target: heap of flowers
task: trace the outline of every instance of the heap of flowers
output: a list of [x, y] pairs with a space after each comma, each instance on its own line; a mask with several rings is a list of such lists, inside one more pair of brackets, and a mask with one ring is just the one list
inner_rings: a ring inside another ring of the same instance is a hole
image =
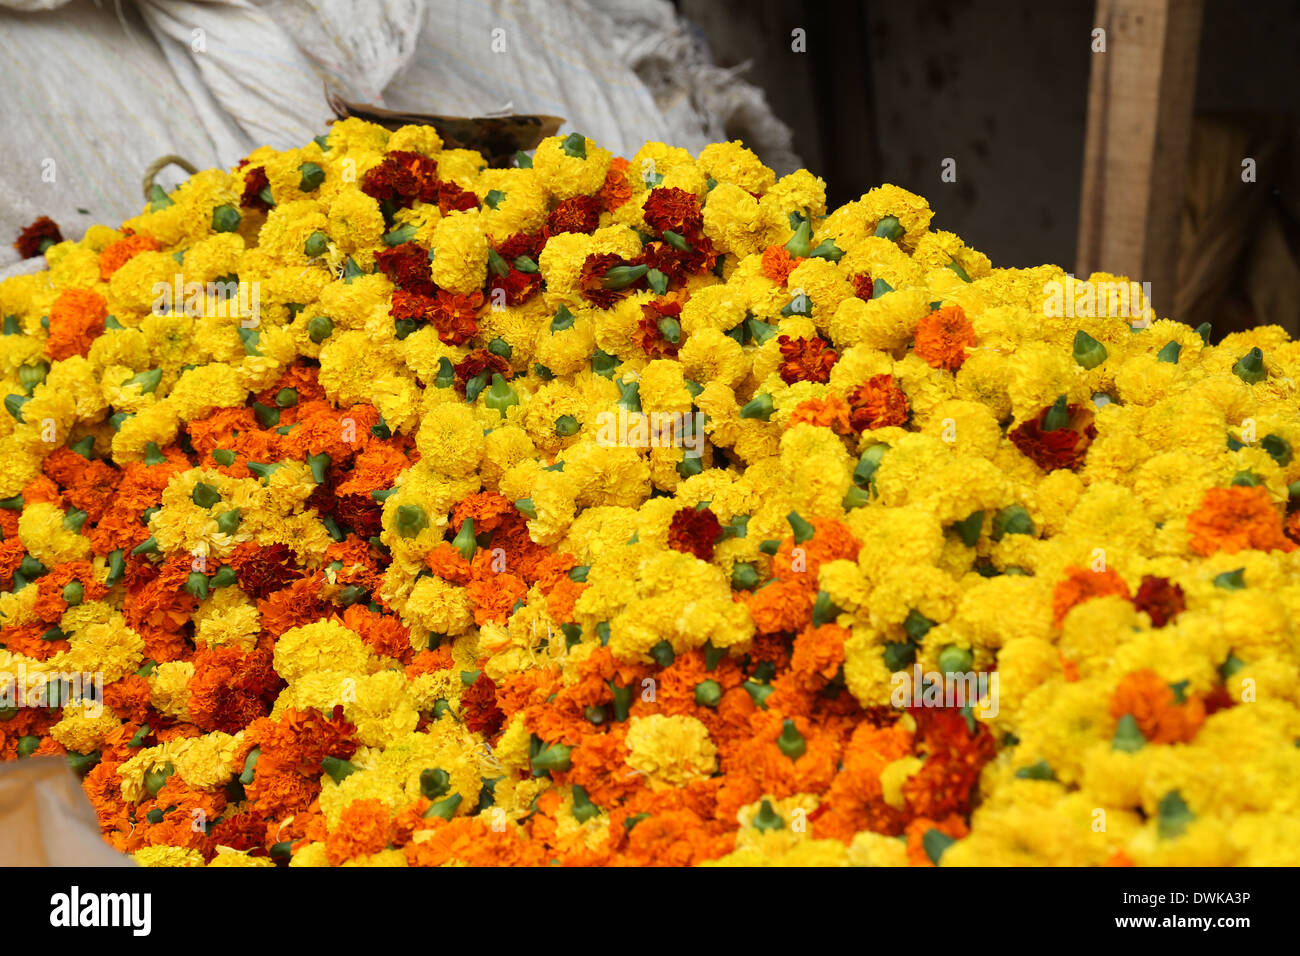
[[[1274, 326], [1225, 337], [1165, 320], [1062, 316], [1044, 304], [1060, 268], [999, 269], [953, 234], [934, 230], [923, 198], [886, 185], [828, 214], [822, 180], [803, 170], [779, 179], [737, 142], [689, 152], [654, 142], [624, 160], [577, 134], [548, 139], [511, 169], [443, 145], [427, 126], [388, 131], [351, 118], [300, 150], [259, 149], [233, 171], [204, 170], [118, 228], [92, 227], [80, 241], [41, 242], [49, 269], [0, 284], [0, 683], [0, 757], [64, 756], [81, 777], [107, 841], [144, 865], [733, 864], [1300, 864], [1299, 536], [1300, 346]], [[72, 674], [103, 682], [99, 698], [64, 694]], [[654, 419], [672, 422], [666, 442], [639, 440]], [[947, 691], [964, 676], [979, 690], [957, 701]]]

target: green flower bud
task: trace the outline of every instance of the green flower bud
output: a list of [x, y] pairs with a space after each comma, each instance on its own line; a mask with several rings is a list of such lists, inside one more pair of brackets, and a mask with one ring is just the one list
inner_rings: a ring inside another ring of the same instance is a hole
[[211, 226], [214, 232], [223, 233], [234, 232], [240, 227], [241, 215], [233, 205], [224, 204], [214, 208], [211, 219]]
[[301, 192], [313, 192], [324, 182], [325, 175], [323, 168], [314, 162], [305, 162], [299, 165], [300, 179], [299, 188]]
[[1073, 356], [1077, 364], [1088, 370], [1094, 369], [1105, 361], [1108, 354], [1106, 348], [1098, 341], [1083, 330], [1078, 330], [1073, 340]]
[[746, 590], [751, 591], [757, 588], [761, 582], [757, 569], [752, 563], [744, 562], [738, 562], [733, 567], [731, 581], [733, 590]]
[[152, 535], [143, 542], [132, 549], [131, 554], [135, 556], [151, 553], [160, 553], [160, 549], [155, 537]]
[[609, 290], [619, 290], [627, 288], [646, 275], [649, 267], [643, 264], [634, 266], [626, 265], [612, 266], [605, 273], [601, 283], [603, 288]]
[[334, 327], [332, 320], [328, 317], [323, 315], [317, 315], [308, 321], [307, 326], [308, 336], [313, 343], [320, 344], [332, 335]]
[[208, 597], [209, 589], [209, 583], [207, 577], [203, 574], [199, 572], [191, 572], [187, 577], [183, 587], [185, 591], [200, 600], [204, 600]]
[[400, 536], [408, 538], [416, 536], [429, 525], [425, 510], [421, 506], [414, 504], [406, 504], [398, 507], [395, 516], [395, 526]]
[[1041, 427], [1043, 432], [1050, 432], [1067, 427], [1069, 423], [1069, 413], [1067, 397], [1063, 394], [1057, 398], [1044, 417]]
[[783, 730], [777, 741], [778, 746], [782, 753], [791, 759], [796, 760], [806, 752], [806, 740], [798, 731], [793, 720], [787, 718], [783, 724]]
[[1252, 385], [1262, 381], [1267, 378], [1267, 372], [1263, 362], [1263, 352], [1256, 346], [1236, 361], [1232, 367], [1232, 372], [1245, 382]]
[[762, 709], [766, 709], [766, 699], [775, 690], [772, 686], [751, 680], [748, 680], [741, 685], [751, 697], [756, 706]]
[[425, 797], [431, 801], [437, 800], [446, 794], [450, 788], [451, 779], [447, 771], [437, 768], [430, 768], [422, 771], [419, 780], [421, 792]]
[[671, 665], [675, 659], [675, 654], [671, 645], [667, 640], [662, 640], [649, 649], [649, 653], [653, 660], [661, 667], [667, 667]]
[[1147, 741], [1141, 732], [1138, 723], [1132, 714], [1126, 713], [1119, 719], [1112, 741], [1112, 749], [1130, 753], [1136, 752], [1144, 747]]
[[176, 771], [172, 763], [167, 762], [162, 767], [147, 771], [144, 776], [144, 783], [146, 790], [151, 797], [155, 797], [165, 784], [167, 779]]
[[29, 735], [25, 735], [19, 738], [17, 746], [17, 758], [27, 758], [39, 748], [41, 741], [40, 736]]
[[216, 571], [211, 580], [211, 587], [225, 587], [233, 585], [237, 583], [237, 575], [232, 566], [224, 565]]
[[473, 518], [465, 518], [461, 528], [452, 541], [452, 545], [466, 561], [471, 561], [477, 549], [477, 544], [475, 536]]
[[234, 534], [240, 525], [242, 516], [241, 510], [237, 508], [232, 508], [218, 515], [216, 519], [219, 531], [225, 534], [230, 535]]
[[891, 241], [896, 241], [904, 235], [904, 230], [899, 219], [893, 216], [886, 216], [880, 219], [874, 232], [874, 236], [888, 239]]
[[1012, 505], [999, 511], [994, 517], [992, 535], [994, 540], [1000, 540], [1007, 535], [1016, 534], [1034, 535], [1036, 529], [1034, 523], [1026, 509], [1019, 505]]
[[326, 756], [321, 763], [322, 770], [332, 778], [336, 783], [340, 783], [349, 776], [361, 769], [348, 760], [331, 756]]
[[784, 820], [777, 814], [768, 798], [763, 798], [758, 813], [752, 818], [752, 826], [759, 831], [777, 831], [783, 829], [785, 825]]
[[664, 240], [669, 245], [678, 251], [687, 252], [691, 250], [691, 246], [687, 242], [684, 236], [677, 232], [669, 230], [663, 230], [662, 235]]
[[812, 252], [811, 241], [811, 224], [806, 220], [802, 220], [789, 240], [785, 243], [784, 247], [793, 258], [808, 258]]
[[218, 502], [222, 500], [221, 492], [214, 486], [204, 482], [197, 482], [192, 491], [191, 498], [194, 503], [202, 508], [209, 509]]
[[952, 526], [957, 532], [964, 545], [968, 547], [975, 547], [978, 542], [982, 530], [984, 515], [984, 511], [980, 510], [973, 513], [961, 521], [954, 523]]
[[722, 695], [722, 689], [719, 683], [711, 679], [707, 679], [696, 685], [694, 695], [695, 704], [715, 709], [720, 702]]
[[212, 455], [213, 460], [223, 467], [230, 467], [235, 463], [237, 455], [233, 451], [226, 449], [219, 448], [213, 450]]
[[774, 410], [774, 403], [772, 397], [765, 393], [760, 393], [744, 405], [739, 412], [739, 417], [747, 419], [759, 419], [767, 422]]
[[572, 812], [575, 819], [580, 824], [584, 823], [598, 815], [600, 811], [591, 801], [585, 788], [575, 784], [572, 788], [573, 806]]
[[805, 520], [796, 512], [792, 511], [786, 517], [792, 529], [794, 542], [796, 544], [801, 544], [810, 539], [815, 535], [815, 527]]
[[80, 532], [85, 523], [88, 518], [88, 513], [81, 509], [74, 508], [66, 513], [63, 519], [62, 524], [64, 528], [76, 532]]
[[81, 604], [84, 598], [84, 587], [80, 581], [73, 580], [68, 582], [62, 589], [62, 599], [70, 606], [77, 606]]
[[321, 454], [308, 455], [306, 460], [314, 480], [317, 484], [323, 483], [326, 478], [327, 471], [331, 463], [331, 459], [327, 453], [319, 453]]
[[439, 818], [450, 821], [463, 800], [462, 794], [457, 793], [440, 801], [433, 803], [422, 815], [424, 819]]
[[519, 512], [527, 518], [534, 521], [537, 517], [536, 508], [531, 498], [523, 498], [515, 500], [514, 505]]
[[554, 744], [546, 747], [531, 758], [530, 764], [535, 775], [540, 775], [545, 772], [562, 771], [570, 769], [570, 756], [572, 749], [569, 745]]
[[1163, 346], [1157, 354], [1157, 360], [1164, 363], [1177, 364], [1179, 360], [1182, 346], [1177, 342], [1172, 340]]
[[577, 433], [580, 429], [580, 424], [577, 418], [572, 415], [567, 414], [558, 417], [555, 421], [554, 428], [556, 434], [562, 437], [568, 437]]
[[973, 665], [973, 656], [970, 650], [954, 645], [949, 645], [940, 652], [938, 659], [938, 666], [941, 673], [948, 674], [961, 674], [968, 673]]

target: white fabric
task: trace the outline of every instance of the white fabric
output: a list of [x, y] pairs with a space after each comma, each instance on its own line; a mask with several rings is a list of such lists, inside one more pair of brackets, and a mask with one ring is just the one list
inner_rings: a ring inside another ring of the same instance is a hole
[[[326, 85], [348, 99], [404, 111], [466, 116], [505, 112], [547, 113], [566, 117], [565, 131], [578, 130], [619, 154], [630, 156], [645, 140], [660, 140], [696, 151], [734, 128], [747, 129], [751, 146], [780, 173], [796, 167], [789, 130], [771, 115], [759, 90], [710, 63], [706, 44], [663, 0], [146, 0], [0, 0], [0, 245], [0, 277], [18, 258], [10, 245], [22, 227], [43, 214], [56, 220], [66, 238], [77, 238], [94, 222], [113, 224], [140, 212], [142, 171], [159, 156], [176, 153], [199, 167], [232, 166], [260, 144], [289, 148], [325, 131], [332, 114], [326, 103]], [[158, 180], [170, 190], [184, 174], [172, 166]]]

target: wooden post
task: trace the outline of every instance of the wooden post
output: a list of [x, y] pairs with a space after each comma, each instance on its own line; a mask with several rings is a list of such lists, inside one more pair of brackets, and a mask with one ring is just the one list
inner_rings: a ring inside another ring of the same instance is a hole
[[1095, 26], [1105, 30], [1105, 52], [1092, 53], [1076, 272], [1081, 279], [1096, 270], [1151, 283], [1151, 297], [1157, 314], [1167, 318], [1175, 300], [1180, 212], [1184, 197], [1203, 0], [1098, 0]]

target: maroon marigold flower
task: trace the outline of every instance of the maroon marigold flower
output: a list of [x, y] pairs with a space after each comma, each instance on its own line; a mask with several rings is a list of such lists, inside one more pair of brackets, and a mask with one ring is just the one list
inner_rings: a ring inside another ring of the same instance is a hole
[[[680, 318], [682, 310], [682, 303], [670, 298], [658, 298], [642, 306], [643, 317], [638, 322], [638, 345], [650, 358], [676, 357], [680, 347]], [[670, 335], [675, 325], [677, 342]]]
[[874, 289], [874, 280], [870, 273], [860, 273], [852, 276], [852, 283], [855, 290], [855, 296], [863, 300], [868, 301], [872, 300]]
[[652, 190], [644, 203], [643, 214], [645, 221], [658, 232], [671, 231], [685, 238], [694, 238], [703, 227], [703, 215], [698, 199], [691, 193], [676, 187], [660, 187]]
[[364, 540], [379, 535], [382, 528], [382, 505], [368, 493], [355, 492], [336, 496], [332, 515], [341, 527], [350, 529], [360, 538]]
[[579, 284], [583, 297], [599, 308], [607, 309], [632, 291], [632, 286], [645, 280], [639, 278], [619, 288], [610, 288], [610, 269], [630, 266], [614, 252], [588, 255], [580, 272]]
[[488, 675], [480, 673], [472, 685], [462, 692], [460, 701], [465, 725], [470, 731], [492, 738], [499, 732], [506, 719], [506, 714], [498, 707], [496, 699], [496, 684]]
[[384, 155], [384, 159], [363, 176], [361, 186], [362, 192], [380, 202], [388, 201], [400, 208], [410, 206], [414, 201], [429, 202], [438, 202], [440, 193], [436, 161], [414, 151], [392, 151]]
[[490, 378], [493, 373], [500, 373], [507, 380], [511, 378], [513, 373], [508, 362], [500, 356], [490, 352], [485, 348], [472, 351], [453, 367], [455, 376], [455, 388], [464, 395], [468, 381], [481, 375]]
[[1046, 472], [1062, 468], [1074, 470], [1082, 463], [1088, 447], [1097, 434], [1091, 412], [1077, 405], [1067, 405], [1068, 420], [1062, 426], [1049, 429], [1045, 428], [1049, 414], [1053, 413], [1053, 406], [1042, 409], [1037, 415], [1018, 426], [1009, 433], [1009, 438], [1016, 447]]
[[716, 515], [708, 508], [699, 509], [692, 507], [685, 507], [675, 512], [670, 523], [667, 541], [669, 547], [680, 552], [692, 554], [702, 560], [708, 561], [712, 560], [715, 545], [722, 531], [722, 527]]
[[59, 226], [47, 216], [42, 216], [21, 230], [19, 237], [13, 244], [24, 260], [41, 255], [52, 245], [63, 241]]
[[479, 200], [476, 194], [459, 186], [452, 181], [438, 181], [437, 186], [437, 201], [440, 211], [444, 215], [454, 211], [463, 211], [479, 208]]
[[242, 208], [266, 211], [272, 207], [272, 203], [267, 201], [262, 195], [263, 190], [269, 191], [270, 183], [264, 167], [259, 166], [249, 170], [245, 177], [243, 192], [239, 203]]
[[542, 278], [539, 272], [525, 273], [511, 265], [507, 274], [503, 276], [491, 274], [488, 290], [488, 298], [495, 302], [498, 295], [504, 296], [505, 304], [513, 306], [521, 304], [541, 288]]
[[600, 199], [592, 196], [575, 196], [560, 202], [547, 218], [545, 229], [547, 237], [563, 233], [573, 233], [590, 234], [598, 227], [601, 208]]
[[831, 371], [838, 359], [838, 354], [827, 346], [825, 341], [820, 338], [793, 338], [783, 335], [778, 338], [778, 344], [783, 360], [779, 370], [782, 380], [788, 384], [803, 381], [818, 383], [826, 383], [829, 379]]
[[375, 253], [375, 260], [380, 271], [385, 275], [401, 290], [426, 296], [433, 296], [435, 292], [427, 250], [412, 241]]
[[235, 570], [240, 588], [256, 598], [261, 599], [301, 576], [301, 571], [296, 567], [294, 553], [287, 545], [280, 543], [262, 546], [249, 541], [237, 546], [230, 558], [230, 564]]
[[1142, 578], [1139, 588], [1133, 598], [1133, 604], [1139, 610], [1147, 613], [1155, 627], [1162, 628], [1186, 608], [1184, 592], [1179, 585], [1162, 577], [1147, 575]]

